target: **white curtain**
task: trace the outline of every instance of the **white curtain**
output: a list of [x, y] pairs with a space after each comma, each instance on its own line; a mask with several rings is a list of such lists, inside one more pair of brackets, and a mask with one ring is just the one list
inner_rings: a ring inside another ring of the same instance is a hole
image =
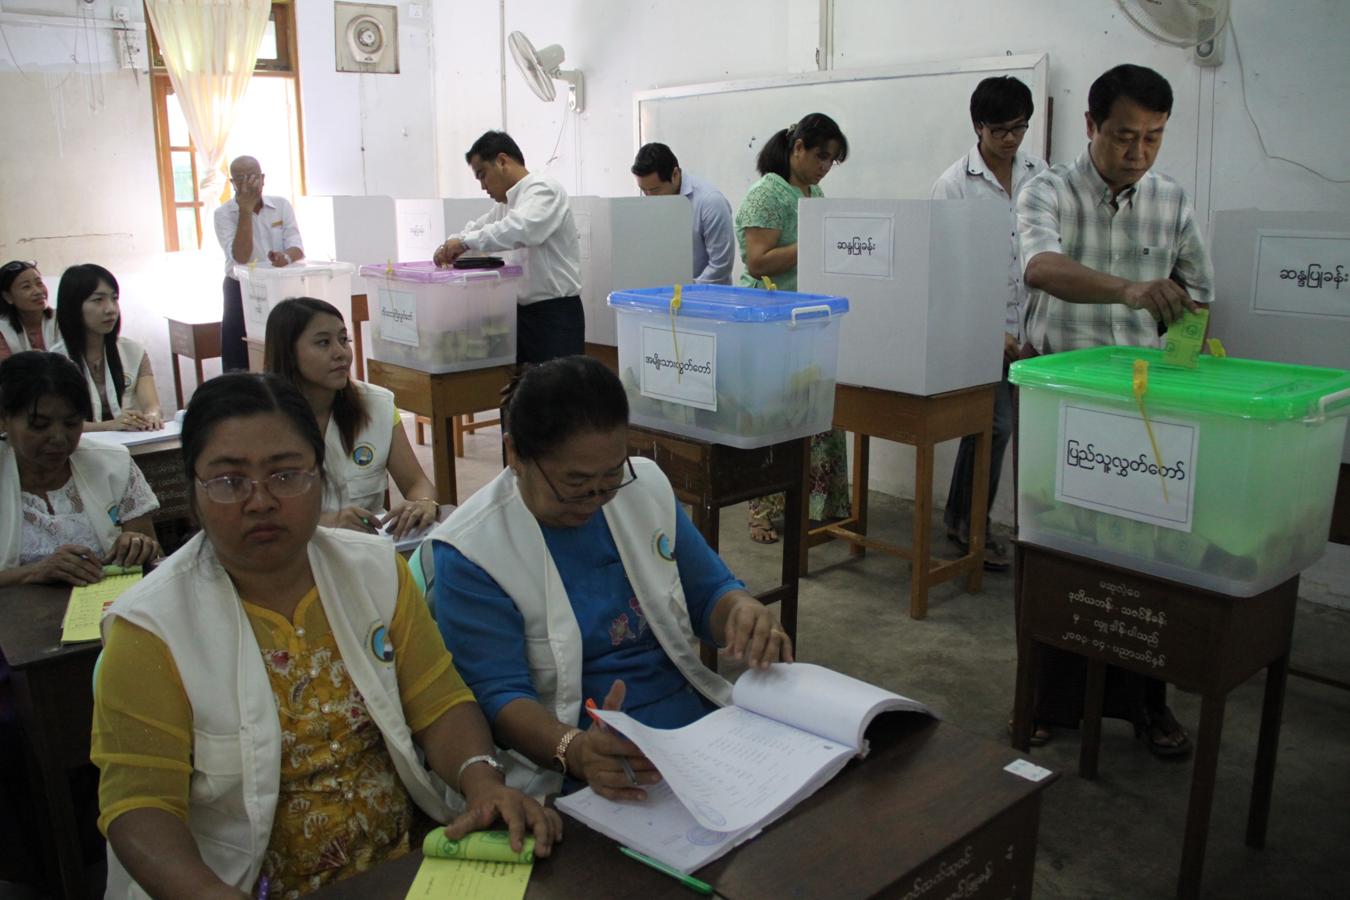
[[248, 86], [271, 7], [270, 0], [147, 0], [146, 5], [163, 59], [198, 154], [199, 193], [206, 206], [204, 221], [209, 230], [211, 210], [217, 205], [222, 191], [225, 144], [234, 122], [236, 110]]

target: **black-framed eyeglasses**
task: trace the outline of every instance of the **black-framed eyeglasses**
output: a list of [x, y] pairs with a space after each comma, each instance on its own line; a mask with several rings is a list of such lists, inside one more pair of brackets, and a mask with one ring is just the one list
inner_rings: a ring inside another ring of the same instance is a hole
[[0, 266], [0, 272], [5, 274], [21, 272], [30, 268], [36, 269], [38, 264], [34, 261], [12, 260]]
[[307, 492], [313, 485], [318, 476], [318, 471], [316, 467], [308, 469], [290, 469], [274, 472], [265, 479], [257, 480], [238, 475], [225, 475], [206, 480], [195, 479], [209, 500], [222, 504], [239, 504], [249, 499], [256, 487], [264, 486], [275, 499], [282, 499], [298, 496]]
[[[599, 498], [607, 499], [620, 489], [627, 486], [638, 479], [630, 456], [626, 457], [617, 474], [600, 476], [603, 487], [590, 490], [576, 496], [564, 497], [558, 490], [542, 467], [537, 463], [533, 463], [560, 503], [565, 504], [577, 504], [589, 502]], [[627, 473], [622, 470], [626, 465]]]
[[1011, 137], [1023, 137], [1029, 129], [1029, 122], [1022, 122], [1009, 126], [991, 124], [993, 123], [980, 123], [984, 127], [988, 129], [992, 137], [996, 139], [1001, 140]]

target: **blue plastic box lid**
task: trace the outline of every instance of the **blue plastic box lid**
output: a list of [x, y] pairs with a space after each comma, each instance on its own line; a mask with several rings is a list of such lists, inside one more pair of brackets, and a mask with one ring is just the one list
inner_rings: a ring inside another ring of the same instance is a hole
[[[795, 319], [799, 320], [820, 317], [840, 315], [848, 311], [849, 301], [844, 297], [711, 284], [682, 285], [678, 316], [736, 322], [773, 322]], [[616, 291], [609, 294], [608, 303], [611, 307], [668, 315], [674, 291], [673, 286]]]
[[360, 268], [360, 276], [424, 283], [460, 283], [497, 278], [520, 277], [523, 272], [522, 267], [511, 265], [490, 269], [469, 269], [439, 268], [430, 260], [420, 261], [364, 264]]

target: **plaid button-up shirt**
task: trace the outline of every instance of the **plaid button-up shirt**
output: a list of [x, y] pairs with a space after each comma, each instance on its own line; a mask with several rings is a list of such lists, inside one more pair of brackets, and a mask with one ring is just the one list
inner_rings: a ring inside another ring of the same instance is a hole
[[[1186, 191], [1169, 177], [1150, 172], [1115, 198], [1085, 150], [1073, 163], [1053, 166], [1025, 186], [1018, 201], [1018, 237], [1022, 270], [1038, 253], [1058, 252], [1093, 270], [1133, 281], [1146, 281], [1171, 277], [1180, 282], [1196, 302], [1209, 304], [1214, 299], [1213, 268]], [[1157, 323], [1147, 311], [1130, 309], [1123, 304], [1069, 303], [1040, 290], [1030, 290], [1025, 322], [1027, 340], [1040, 354], [1107, 345], [1160, 346]]]

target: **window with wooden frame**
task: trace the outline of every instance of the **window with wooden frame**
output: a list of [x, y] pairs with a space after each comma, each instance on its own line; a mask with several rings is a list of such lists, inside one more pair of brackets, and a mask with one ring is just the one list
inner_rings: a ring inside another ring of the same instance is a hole
[[[293, 0], [274, 0], [249, 86], [242, 100], [226, 148], [225, 160], [246, 154], [259, 159], [266, 177], [265, 193], [294, 199], [304, 193], [304, 151], [294, 8]], [[195, 148], [150, 25], [151, 83], [157, 165], [160, 184], [166, 251], [199, 249], [214, 244], [212, 223], [203, 221], [204, 202], [200, 194]], [[228, 200], [226, 192], [216, 202]]]

